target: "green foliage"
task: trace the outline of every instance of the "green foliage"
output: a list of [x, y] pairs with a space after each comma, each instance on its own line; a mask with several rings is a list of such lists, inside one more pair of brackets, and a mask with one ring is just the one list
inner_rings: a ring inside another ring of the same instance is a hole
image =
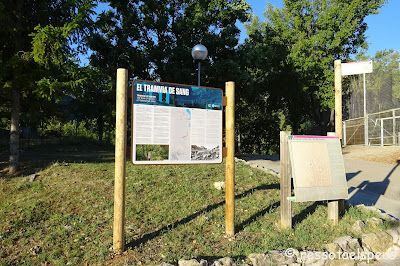
[[158, 161], [167, 160], [169, 157], [169, 147], [166, 145], [137, 145], [136, 148], [136, 160], [141, 161], [150, 161], [148, 160]]
[[[129, 69], [130, 77], [189, 84], [197, 84], [196, 64], [190, 56], [190, 51], [195, 44], [202, 43], [208, 48], [209, 58], [201, 63], [201, 85], [223, 88], [228, 80], [235, 80], [237, 91], [237, 132], [241, 138], [243, 152], [277, 152], [279, 130], [291, 128], [293, 133], [304, 133], [312, 124], [326, 131], [329, 108], [333, 108], [333, 59], [347, 59], [359, 49], [366, 47], [365, 36], [366, 25], [364, 19], [368, 15], [376, 13], [385, 1], [299, 0], [285, 0], [282, 9], [273, 8], [270, 4], [265, 12], [267, 20], [261, 23], [257, 15], [250, 21], [250, 6], [243, 0], [200, 0], [100, 1], [109, 5], [109, 9], [95, 16], [94, 11], [97, 2], [88, 0], [32, 1], [24, 5], [22, 0], [1, 2], [0, 28], [4, 37], [0, 41], [0, 86], [6, 90], [0, 91], [1, 105], [9, 106], [10, 90], [17, 90], [22, 92], [22, 123], [34, 128], [57, 115], [60, 121], [66, 121], [64, 115], [72, 114], [80, 121], [94, 121], [100, 142], [105, 135], [110, 140], [114, 131], [115, 89], [116, 68], [121, 67]], [[242, 46], [238, 44], [240, 32], [236, 24], [251, 21], [247, 26], [249, 37]], [[90, 51], [90, 66], [85, 67], [79, 66], [78, 54]], [[61, 110], [57, 103], [65, 100], [66, 95], [72, 95], [74, 99], [67, 103], [70, 108]], [[394, 95], [400, 94], [399, 89], [394, 89]]]
[[[380, 107], [383, 109], [391, 109], [389, 108], [397, 107], [400, 101], [400, 61], [399, 52], [391, 49], [389, 50], [377, 51], [373, 59], [373, 72], [368, 75], [368, 89], [369, 97], [375, 99], [375, 103], [370, 104], [376, 104], [385, 105], [388, 107]], [[384, 96], [384, 98], [380, 98], [379, 96]]]
[[[332, 67], [335, 59], [348, 59], [351, 54], [355, 54], [360, 47], [365, 43], [365, 32], [367, 28], [364, 18], [371, 14], [375, 14], [385, 1], [356, 1], [346, 2], [333, 0], [329, 1], [309, 1], [305, 0], [299, 1], [286, 0], [281, 10], [268, 6], [266, 13], [267, 21], [265, 25], [278, 34], [279, 42], [289, 47], [287, 58], [288, 63], [292, 65], [295, 71], [300, 77], [299, 89], [306, 92], [312, 107], [314, 111], [325, 110], [334, 106], [333, 88], [333, 74]], [[315, 103], [310, 99], [316, 97]]]
[[[255, 105], [253, 113], [244, 112], [245, 119], [252, 121], [251, 116], [261, 117], [254, 129], [268, 139], [277, 133], [272, 130], [265, 132], [260, 125], [267, 122], [270, 127], [278, 128], [279, 123], [269, 124], [274, 121], [281, 121], [271, 118], [281, 113], [285, 119], [283, 127], [290, 126], [293, 133], [305, 133], [305, 129], [311, 124], [315, 124], [320, 130], [319, 134], [325, 134], [329, 125], [329, 109], [334, 108], [334, 77], [333, 64], [335, 59], [347, 59], [361, 48], [366, 48], [365, 33], [367, 26], [364, 20], [366, 16], [377, 13], [385, 1], [360, 1], [319, 0], [315, 1], [301, 0], [285, 0], [281, 9], [269, 5], [265, 12], [266, 21], [260, 22], [258, 17], [254, 16], [251, 22], [247, 24], [247, 32], [250, 36], [239, 50], [244, 54], [241, 59], [243, 71], [247, 75], [242, 77], [244, 91], [239, 92], [248, 106]], [[246, 130], [248, 134], [255, 131]], [[262, 143], [261, 139], [256, 142]]]
[[190, 84], [196, 84], [197, 76], [196, 67], [190, 55], [190, 51], [195, 44], [202, 43], [209, 49], [209, 59], [202, 63], [202, 84], [217, 87], [222, 87], [226, 81], [234, 77], [238, 64], [234, 59], [240, 31], [235, 24], [237, 20], [242, 22], [247, 21], [249, 6], [242, 0], [203, 0], [199, 1], [185, 0], [174, 1], [170, 0], [160, 1], [153, 1], [133, 2], [110, 1], [111, 10], [105, 12], [100, 15], [97, 22], [97, 30], [88, 40], [89, 46], [94, 52], [91, 58], [92, 64], [107, 73], [114, 79], [116, 66], [130, 69], [132, 75], [140, 78]]
[[75, 115], [78, 119], [85, 120], [91, 120], [96, 121], [97, 129], [97, 133], [99, 137], [99, 142], [103, 142], [103, 134], [109, 135], [114, 133], [115, 109], [115, 83], [112, 78], [102, 71], [100, 69], [89, 66], [82, 69], [82, 75], [84, 78], [84, 82], [83, 82], [73, 90], [74, 99], [71, 101], [69, 111]]
[[280, 127], [278, 126], [271, 127], [271, 125], [279, 125], [280, 115], [272, 110], [265, 101], [258, 101], [256, 104], [254, 100], [250, 103], [243, 101], [237, 103], [236, 114], [237, 116], [236, 121], [237, 125], [236, 130], [236, 134], [240, 136], [240, 153], [261, 154], [266, 153], [271, 154], [275, 154], [279, 152], [279, 135]]
[[[1, 105], [11, 103], [12, 122], [18, 133], [20, 113], [28, 111], [20, 108], [20, 98], [36, 96], [43, 99], [44, 104], [35, 107], [44, 113], [43, 106], [48, 106], [48, 102], [62, 98], [66, 92], [81, 82], [81, 77], [77, 74], [79, 68], [74, 59], [75, 55], [71, 43], [84, 33], [88, 26], [89, 16], [94, 6], [91, 0], [39, 1], [7, 0], [1, 2], [0, 7], [1, 12], [0, 27], [1, 36], [0, 43], [1, 66], [0, 71], [0, 87], [4, 88], [4, 98], [0, 94]], [[19, 136], [10, 135], [10, 151], [14, 160], [10, 160], [10, 171], [16, 171], [19, 167]], [[33, 119], [36, 123], [38, 119]]]
[[61, 27], [55, 27], [51, 24], [44, 27], [43, 28], [40, 24], [33, 29], [37, 32], [36, 33], [29, 35], [33, 37], [32, 44], [32, 54], [34, 61], [48, 68], [53, 64], [57, 66], [61, 65], [65, 62], [67, 49], [66, 50], [67, 41], [66, 37], [70, 34], [66, 34], [65, 30]]
[[[62, 92], [66, 92], [79, 87], [79, 88], [84, 84], [85, 78], [83, 78], [75, 80], [70, 80], [60, 81], [56, 78], [50, 77], [51, 78], [44, 77], [43, 78], [37, 81], [36, 83], [37, 87], [33, 91], [33, 92], [41, 97], [50, 100], [52, 99], [56, 96], [57, 101], [62, 94]], [[69, 78], [67, 74], [67, 78], [66, 76], [60, 76], [61, 79], [65, 79]], [[55, 93], [60, 92], [57, 94]]]
[[[85, 70], [87, 79], [81, 90], [77, 90], [73, 93], [76, 97], [74, 112], [86, 118], [96, 118], [99, 125], [104, 121], [111, 125], [114, 118], [111, 111], [115, 109], [115, 85], [116, 68], [120, 67], [127, 68], [131, 77], [189, 84], [197, 84], [196, 63], [191, 59], [190, 52], [194, 44], [203, 43], [209, 50], [209, 60], [202, 61], [202, 85], [213, 87], [223, 87], [226, 81], [235, 79], [239, 75], [239, 63], [236, 51], [240, 32], [236, 25], [237, 20], [243, 22], [248, 20], [249, 5], [243, 0], [230, 1], [226, 0], [203, 0], [199, 1], [185, 0], [174, 1], [170, 0], [162, 1], [108, 1], [110, 9], [98, 15], [92, 34], [87, 39], [88, 46], [93, 52], [90, 57], [91, 66]], [[98, 130], [111, 131], [112, 127]]]
[[[75, 84], [67, 84], [65, 78], [68, 74], [68, 80], [80, 80], [72, 74], [78, 70], [72, 67], [75, 54], [72, 49], [70, 41], [83, 34], [94, 5], [92, 1], [84, 0], [73, 1], [65, 0], [54, 3], [50, 1], [36, 1], [29, 4], [23, 5], [23, 1], [10, 1], [11, 3], [2, 6], [5, 17], [0, 21], [2, 32], [9, 37], [1, 39], [1, 60], [5, 68], [0, 74], [0, 84], [9, 84], [8, 89], [23, 87], [24, 94], [32, 89], [41, 96], [53, 97], [54, 90], [64, 90], [67, 86]], [[39, 89], [36, 84], [39, 80]], [[50, 86], [54, 88], [48, 90]]]
[[38, 128], [37, 132], [40, 137], [45, 138], [65, 138], [73, 140], [88, 140], [97, 141], [99, 138], [97, 130], [97, 125], [96, 120], [88, 120], [79, 122], [75, 120], [66, 122], [64, 123], [55, 118], [48, 120], [46, 124], [42, 127]]

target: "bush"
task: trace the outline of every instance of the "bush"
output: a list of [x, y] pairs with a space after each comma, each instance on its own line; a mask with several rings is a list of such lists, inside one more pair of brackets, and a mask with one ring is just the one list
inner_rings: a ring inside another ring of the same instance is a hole
[[72, 120], [64, 123], [56, 119], [52, 119], [46, 123], [43, 127], [38, 129], [38, 135], [44, 138], [60, 138], [72, 140], [87, 140], [98, 141], [99, 139], [97, 128], [97, 123], [95, 119], [82, 121]]

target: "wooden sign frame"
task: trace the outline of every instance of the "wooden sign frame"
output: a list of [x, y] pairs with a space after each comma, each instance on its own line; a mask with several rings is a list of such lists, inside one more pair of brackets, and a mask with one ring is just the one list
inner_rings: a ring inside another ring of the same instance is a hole
[[[292, 228], [292, 220], [291, 201], [289, 200], [291, 197], [291, 170], [287, 137], [292, 133], [289, 131], [280, 131], [280, 160], [281, 170], [280, 174], [281, 206], [281, 226], [284, 228]], [[333, 135], [337, 136], [342, 140], [342, 136], [343, 132], [342, 127], [342, 71], [341, 60], [334, 60], [334, 73], [335, 77], [334, 81], [335, 93], [335, 132], [329, 132], [328, 135]], [[339, 214], [343, 212], [344, 208], [344, 199], [337, 200], [332, 200], [328, 201], [328, 220], [332, 221], [334, 225], [338, 225], [339, 221]]]
[[[116, 89], [116, 131], [115, 154], [115, 170], [114, 205], [113, 242], [113, 251], [120, 254], [124, 251], [125, 237], [125, 190], [126, 168], [127, 129], [127, 110], [128, 88], [128, 71], [121, 68], [117, 70]], [[235, 233], [235, 206], [234, 195], [235, 173], [235, 163], [234, 159], [235, 149], [235, 130], [234, 126], [235, 114], [235, 82], [225, 82], [225, 95], [222, 100], [224, 106], [226, 106], [225, 113], [225, 141], [226, 147], [223, 148], [223, 154], [226, 155], [226, 181], [225, 196], [226, 208], [225, 223], [226, 225], [225, 232], [227, 236], [233, 236]]]
[[[292, 186], [292, 177], [291, 156], [289, 146], [289, 139], [291, 136], [291, 131], [280, 131], [280, 163], [281, 167], [280, 176], [281, 202], [281, 226], [284, 228], [292, 228], [292, 202], [296, 201], [296, 198], [292, 196], [291, 188]], [[343, 199], [337, 199], [333, 200], [328, 200], [328, 220], [332, 221], [334, 225], [337, 225], [339, 220], [340, 201], [343, 201]], [[332, 132], [327, 134], [333, 138], [336, 134]], [[345, 179], [345, 173], [341, 173], [344, 175]]]

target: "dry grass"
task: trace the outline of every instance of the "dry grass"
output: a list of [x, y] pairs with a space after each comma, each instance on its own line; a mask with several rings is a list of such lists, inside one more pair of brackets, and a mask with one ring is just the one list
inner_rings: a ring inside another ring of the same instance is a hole
[[[352, 224], [359, 219], [364, 221], [377, 214], [349, 207], [336, 228], [327, 221], [326, 202], [293, 203], [294, 229], [286, 230], [280, 229], [279, 180], [275, 177], [241, 163], [236, 163], [236, 237], [227, 239], [224, 234], [224, 192], [215, 189], [212, 183], [224, 180], [224, 165], [152, 166], [127, 166], [126, 199], [126, 253], [115, 257], [110, 250], [112, 243], [114, 168], [112, 150], [102, 150], [95, 147], [80, 146], [76, 147], [52, 146], [27, 151], [24, 155], [24, 170], [17, 176], [8, 178], [4, 172], [0, 178], [0, 264], [7, 265], [27, 264], [38, 265], [42, 263], [80, 265], [85, 263], [110, 264], [123, 263], [153, 265], [163, 262], [175, 263], [181, 258], [211, 258], [229, 256], [239, 261], [251, 253], [277, 249], [293, 248], [302, 249], [318, 249], [335, 238], [346, 235], [357, 237], [361, 234], [351, 230]], [[386, 220], [381, 226], [368, 225], [366, 231], [387, 229], [395, 224]], [[27, 172], [38, 175], [32, 183], [28, 180]]]

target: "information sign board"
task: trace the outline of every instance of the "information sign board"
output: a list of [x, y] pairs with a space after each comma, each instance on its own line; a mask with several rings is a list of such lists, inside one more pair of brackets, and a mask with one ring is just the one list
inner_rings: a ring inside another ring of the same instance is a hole
[[132, 146], [131, 159], [133, 164], [189, 164], [222, 163], [222, 103], [223, 93], [221, 89], [141, 80], [134, 80], [132, 87]]
[[297, 136], [293, 135], [288, 137], [292, 174], [294, 182], [295, 198], [296, 202], [329, 200], [348, 199], [347, 183], [340, 141], [339, 137], [331, 136]]
[[342, 76], [351, 75], [361, 74], [366, 73], [372, 73], [373, 71], [373, 62], [372, 60], [369, 60], [365, 61], [360, 61], [356, 62], [342, 63], [341, 66], [341, 72]]

